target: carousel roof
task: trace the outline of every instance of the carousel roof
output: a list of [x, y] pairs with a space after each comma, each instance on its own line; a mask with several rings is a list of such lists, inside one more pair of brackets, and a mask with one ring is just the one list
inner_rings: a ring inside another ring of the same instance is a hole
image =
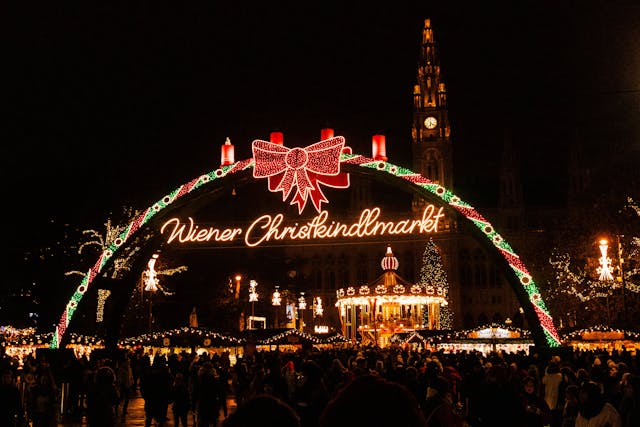
[[425, 304], [432, 303], [447, 304], [446, 297], [446, 289], [442, 286], [436, 286], [429, 284], [415, 284], [405, 279], [396, 273], [400, 262], [394, 257], [390, 245], [380, 264], [385, 272], [369, 283], [358, 287], [353, 286], [337, 289], [337, 306], [344, 305], [368, 305], [373, 297], [379, 303], [391, 302], [405, 304]]

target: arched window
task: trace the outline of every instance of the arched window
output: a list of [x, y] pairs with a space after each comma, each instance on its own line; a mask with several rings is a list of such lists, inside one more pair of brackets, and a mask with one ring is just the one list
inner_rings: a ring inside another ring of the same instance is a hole
[[330, 289], [336, 289], [336, 274], [333, 270], [329, 272], [329, 282], [328, 284]]
[[472, 286], [472, 272], [470, 256], [469, 251], [464, 249], [459, 252], [460, 278], [460, 286], [463, 288], [468, 288]]
[[365, 255], [361, 253], [362, 254], [358, 254], [357, 271], [356, 278], [358, 286], [359, 285], [367, 283], [368, 279], [367, 274], [367, 259]]
[[441, 166], [442, 160], [440, 155], [438, 151], [434, 150], [430, 150], [425, 153], [425, 166], [424, 173], [427, 178], [436, 183], [442, 183], [442, 179], [441, 172], [442, 168]]
[[468, 329], [476, 325], [474, 325], [473, 317], [471, 313], [466, 313], [463, 318], [463, 328]]
[[349, 277], [348, 270], [344, 269], [343, 268], [340, 272], [338, 287], [343, 287], [348, 285], [349, 283]]
[[487, 324], [488, 323], [488, 319], [485, 313], [483, 311], [478, 317], [478, 325], [482, 326]]
[[487, 288], [487, 272], [486, 257], [482, 250], [478, 248], [474, 252], [473, 259], [474, 257], [474, 274], [475, 272], [474, 281], [476, 288]]

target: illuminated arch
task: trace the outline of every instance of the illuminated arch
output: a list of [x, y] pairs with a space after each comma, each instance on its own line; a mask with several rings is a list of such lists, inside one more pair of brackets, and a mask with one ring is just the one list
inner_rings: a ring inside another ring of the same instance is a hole
[[[443, 203], [451, 210], [472, 223], [477, 235], [484, 237], [478, 240], [503, 263], [509, 280], [527, 317], [535, 343], [542, 347], [560, 347], [560, 339], [548, 310], [533, 279], [524, 264], [506, 241], [496, 231], [489, 221], [484, 218], [470, 205], [463, 201], [449, 190], [408, 169], [386, 162], [376, 160], [356, 154], [342, 153], [340, 160], [344, 172], [358, 172], [378, 176], [387, 177], [395, 183], [403, 184], [424, 198]], [[153, 204], [131, 221], [123, 232], [101, 253], [93, 267], [86, 274], [68, 302], [61, 316], [50, 344], [50, 348], [59, 348], [75, 311], [89, 287], [114, 259], [114, 255], [118, 252], [157, 215], [166, 209], [176, 207], [181, 203], [173, 204], [198, 189], [231, 176], [239, 177], [241, 172], [252, 169], [254, 165], [253, 159], [247, 159], [220, 168], [200, 176], [180, 186]]]

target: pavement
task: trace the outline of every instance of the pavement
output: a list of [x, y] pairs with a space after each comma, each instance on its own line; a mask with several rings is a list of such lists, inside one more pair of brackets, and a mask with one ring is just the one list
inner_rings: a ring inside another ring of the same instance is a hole
[[[116, 425], [119, 426], [143, 427], [145, 425], [144, 400], [139, 394], [131, 398], [129, 402], [127, 413], [124, 418], [118, 417]], [[58, 427], [80, 427], [88, 425], [84, 415], [81, 420], [61, 419], [58, 424]], [[173, 415], [171, 411], [171, 406], [169, 406], [167, 413], [168, 420], [164, 423], [164, 427], [174, 427], [173, 419]], [[236, 409], [235, 399], [231, 396], [227, 399], [228, 413], [232, 413]], [[190, 412], [188, 418], [188, 427], [195, 426], [193, 413]], [[219, 423], [224, 419], [224, 415], [220, 413]], [[158, 426], [155, 420], [150, 424], [153, 426]]]

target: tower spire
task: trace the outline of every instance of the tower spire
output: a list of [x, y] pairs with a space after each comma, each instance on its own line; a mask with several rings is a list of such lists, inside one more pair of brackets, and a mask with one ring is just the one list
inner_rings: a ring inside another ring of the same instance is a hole
[[510, 130], [504, 130], [503, 148], [501, 158], [499, 178], [500, 182], [499, 195], [499, 203], [501, 222], [504, 227], [510, 229], [518, 229], [523, 225], [524, 219], [524, 203], [522, 185], [518, 163], [517, 153], [514, 147]]
[[[412, 142], [413, 170], [420, 173], [429, 179], [447, 188], [451, 188], [453, 183], [451, 135], [448, 117], [446, 87], [442, 77], [439, 58], [433, 30], [430, 19], [425, 19], [422, 32], [416, 81], [413, 90], [413, 102], [414, 106], [412, 132]], [[414, 203], [414, 212], [421, 212], [423, 203], [416, 199]]]

